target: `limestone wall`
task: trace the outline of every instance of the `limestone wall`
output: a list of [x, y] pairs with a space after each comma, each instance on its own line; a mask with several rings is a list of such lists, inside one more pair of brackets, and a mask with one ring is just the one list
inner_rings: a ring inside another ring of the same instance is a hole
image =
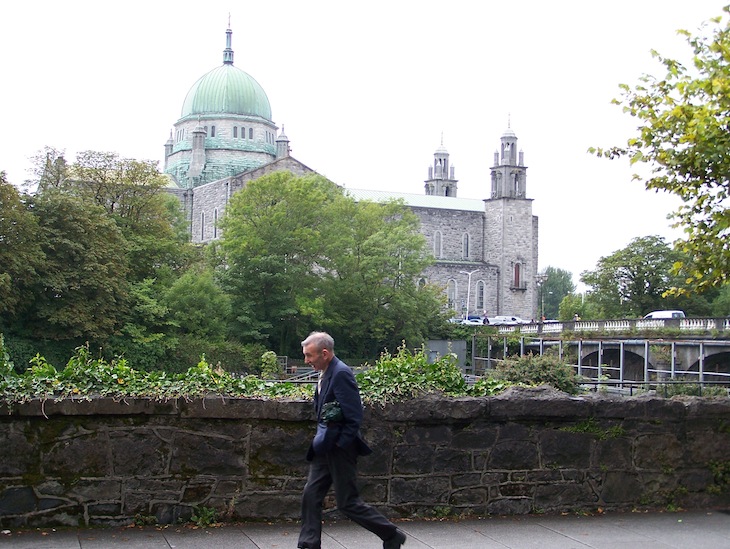
[[[572, 397], [546, 389], [510, 391], [499, 397], [450, 399], [427, 397], [383, 408], [367, 408], [364, 433], [376, 452], [359, 462], [363, 497], [393, 517], [450, 513], [499, 514], [667, 507], [710, 508], [730, 504], [727, 479], [730, 474], [730, 400], [666, 400], [649, 397], [615, 398], [596, 396]], [[143, 400], [116, 402], [108, 398], [89, 401], [34, 402], [0, 409], [0, 526], [127, 524], [137, 516], [168, 523], [189, 518], [195, 506], [214, 507], [224, 519], [286, 519], [299, 517], [299, 499], [308, 469], [304, 457], [314, 427], [310, 403], [209, 398], [201, 400], [159, 403]]]

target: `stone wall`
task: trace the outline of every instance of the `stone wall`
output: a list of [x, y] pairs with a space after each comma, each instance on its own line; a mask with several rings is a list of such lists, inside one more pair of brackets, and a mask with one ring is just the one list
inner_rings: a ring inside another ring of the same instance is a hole
[[[616, 398], [595, 395], [574, 397], [543, 388], [511, 390], [498, 397], [448, 399], [434, 396], [365, 411], [365, 434], [375, 453], [359, 461], [363, 497], [393, 517], [449, 513], [502, 514], [667, 507], [710, 508], [730, 504], [727, 481], [730, 470], [730, 401], [705, 399], [667, 400], [650, 397]], [[299, 517], [299, 498], [306, 476], [305, 452], [314, 429], [310, 402], [218, 398], [187, 401], [110, 400], [30, 402], [0, 409], [0, 526], [109, 525], [130, 523], [136, 516], [168, 523], [189, 518], [195, 506], [214, 507], [223, 519], [290, 519]]]

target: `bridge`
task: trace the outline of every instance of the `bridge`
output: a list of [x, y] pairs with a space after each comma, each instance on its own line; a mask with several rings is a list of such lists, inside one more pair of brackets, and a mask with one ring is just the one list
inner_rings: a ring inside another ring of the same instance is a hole
[[715, 385], [730, 386], [730, 318], [684, 318], [680, 319], [630, 319], [536, 323], [513, 326], [499, 326], [497, 337], [476, 331], [472, 339], [472, 374], [481, 375], [509, 356], [542, 355], [550, 353], [573, 365], [577, 373], [591, 383], [618, 386], [644, 385], [649, 386], [678, 383], [695, 383], [700, 386]]
[[720, 332], [726, 332], [726, 337], [730, 338], [730, 317], [700, 317], [698, 318], [642, 319], [588, 320], [535, 322], [527, 324], [515, 325], [501, 325], [497, 327], [498, 333], [503, 334], [517, 332], [524, 334], [540, 334], [547, 335], [568, 332], [614, 333], [621, 332], [654, 331], [675, 329], [684, 332], [699, 332], [703, 333]]

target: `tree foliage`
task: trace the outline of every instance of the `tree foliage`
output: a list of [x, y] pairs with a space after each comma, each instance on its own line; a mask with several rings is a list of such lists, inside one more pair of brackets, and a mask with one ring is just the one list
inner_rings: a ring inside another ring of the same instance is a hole
[[336, 185], [318, 176], [295, 178], [290, 172], [276, 172], [250, 183], [230, 199], [222, 225], [224, 230], [218, 258], [220, 278], [226, 290], [232, 297], [235, 314], [234, 330], [245, 340], [258, 340], [275, 342], [279, 346], [276, 350], [283, 354], [301, 334], [297, 329], [300, 313], [298, 302], [316, 303], [319, 295], [316, 282], [329, 267], [324, 244], [334, 237], [335, 229], [331, 213], [333, 204], [343, 198]]
[[179, 202], [172, 196], [164, 192], [167, 180], [156, 167], [156, 162], [122, 158], [116, 153], [92, 151], [85, 151], [78, 154], [76, 159], [69, 168], [64, 188], [104, 208], [111, 218], [117, 222], [127, 242], [127, 253], [133, 279], [139, 281], [155, 275], [158, 268], [163, 265], [176, 269], [184, 268], [191, 258], [191, 251], [185, 245], [188, 239]]
[[230, 299], [215, 282], [212, 271], [190, 269], [173, 283], [164, 296], [164, 302], [168, 311], [171, 324], [175, 327], [174, 332], [182, 336], [192, 335], [215, 342], [225, 340], [227, 329], [227, 324], [231, 311]]
[[575, 292], [575, 285], [572, 279], [572, 273], [556, 267], [548, 266], [544, 272], [546, 277], [540, 288], [541, 309], [544, 304], [544, 309], [543, 313], [546, 319], [558, 319], [559, 311], [560, 304], [564, 297]]
[[72, 195], [53, 189], [36, 196], [32, 202], [32, 210], [39, 223], [39, 242], [46, 259], [36, 268], [37, 275], [27, 295], [23, 323], [25, 329], [51, 339], [90, 338], [103, 339], [117, 330], [126, 308], [127, 284], [127, 263], [124, 239], [115, 222], [108, 217], [102, 209]]
[[[189, 242], [179, 202], [165, 191], [166, 178], [159, 173], [154, 162], [120, 158], [116, 153], [85, 151], [67, 164], [63, 152], [47, 146], [34, 157], [34, 178], [26, 183], [37, 186], [36, 196], [23, 198], [19, 207], [7, 208], [29, 221], [25, 225], [16, 220], [12, 230], [0, 226], [0, 240], [19, 241], [12, 235], [32, 223], [38, 227], [33, 234], [27, 229], [20, 245], [13, 248], [13, 261], [4, 262], [9, 271], [20, 260], [24, 271], [13, 277], [17, 299], [24, 306], [12, 320], [10, 330], [19, 336], [33, 334], [56, 340], [88, 340], [98, 344], [108, 343], [115, 337], [132, 337], [134, 347], [141, 345], [141, 353], [157, 356], [169, 346], [170, 338], [163, 346], [161, 328], [170, 329], [169, 319], [153, 319], [150, 310], [162, 310], [161, 295], [197, 256]], [[145, 281], [154, 286], [155, 295], [149, 294]], [[13, 300], [2, 300], [6, 309], [11, 307]], [[11, 196], [3, 184], [3, 196]], [[4, 277], [0, 273], [0, 292]], [[11, 201], [18, 207], [17, 197]]]
[[24, 188], [29, 192], [35, 190], [39, 193], [51, 188], [60, 189], [64, 188], [68, 179], [68, 165], [65, 159], [65, 151], [46, 146], [43, 150], [39, 151], [34, 155], [30, 159], [32, 166], [31, 170], [32, 178], [24, 182]]
[[227, 292], [232, 296], [236, 333], [245, 339], [266, 341], [281, 354], [299, 351], [298, 342], [313, 328], [329, 330], [340, 344], [354, 353], [374, 353], [387, 344], [398, 344], [403, 337], [423, 337], [434, 314], [438, 314], [439, 302], [435, 291], [417, 286], [417, 277], [429, 260], [424, 240], [418, 231], [417, 217], [400, 204], [357, 203], [333, 183], [318, 175], [296, 177], [288, 172], [276, 172], [251, 182], [231, 198], [222, 224], [224, 231], [217, 254], [218, 274]]
[[603, 315], [592, 294], [578, 294], [572, 293], [565, 296], [561, 301], [557, 318], [561, 321], [573, 321], [576, 315], [583, 320], [589, 320], [605, 318]]
[[730, 276], [730, 249], [727, 244], [730, 233], [730, 213], [728, 209], [728, 191], [730, 183], [730, 32], [730, 6], [723, 8], [725, 15], [714, 19], [695, 35], [681, 31], [692, 51], [692, 65], [687, 66], [676, 60], [652, 52], [664, 67], [665, 75], [658, 77], [645, 74], [634, 88], [621, 84], [622, 94], [614, 103], [623, 106], [624, 112], [638, 119], [637, 135], [627, 140], [626, 146], [603, 149], [590, 148], [591, 152], [609, 158], [628, 157], [632, 163], [648, 164], [652, 170], [648, 178], [635, 174], [635, 179], [644, 181], [646, 188], [673, 194], [682, 199], [682, 205], [672, 214], [677, 226], [682, 227], [687, 238], [677, 244], [687, 256], [673, 265], [673, 270], [684, 278], [686, 286], [676, 291], [702, 291], [725, 284]]
[[641, 316], [653, 310], [662, 309], [687, 309], [687, 313], [709, 314], [708, 306], [704, 299], [685, 295], [669, 295], [670, 288], [682, 288], [682, 281], [672, 273], [672, 267], [684, 259], [683, 253], [672, 248], [663, 237], [655, 236], [634, 238], [628, 246], [608, 256], [600, 258], [595, 270], [582, 272], [581, 281], [591, 288], [589, 295], [591, 303], [597, 304], [602, 318], [617, 318]]
[[38, 278], [37, 268], [43, 263], [45, 257], [40, 245], [38, 219], [28, 210], [26, 202], [27, 197], [22, 197], [12, 184], [7, 182], [5, 171], [0, 173], [0, 317], [6, 322], [16, 313], [23, 300], [28, 287]]
[[321, 280], [328, 306], [312, 317], [312, 321], [339, 335], [339, 339], [356, 356], [375, 356], [384, 347], [396, 348], [404, 340], [421, 343], [441, 310], [441, 290], [432, 286], [418, 284], [419, 275], [431, 260], [423, 236], [419, 233], [419, 219], [399, 202], [382, 204], [348, 199], [340, 202], [335, 216], [338, 227], [336, 238], [330, 241], [329, 255], [332, 269]]

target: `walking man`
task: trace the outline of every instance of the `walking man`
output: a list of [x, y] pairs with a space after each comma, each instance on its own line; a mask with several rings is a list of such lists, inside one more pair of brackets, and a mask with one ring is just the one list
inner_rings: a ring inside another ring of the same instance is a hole
[[[406, 535], [379, 512], [361, 499], [357, 487], [357, 455], [369, 455], [372, 451], [361, 437], [360, 428], [363, 417], [363, 410], [358, 386], [351, 368], [334, 356], [334, 339], [326, 332], [313, 332], [301, 343], [305, 362], [319, 372], [318, 387], [314, 397], [314, 403], [317, 419], [317, 430], [306, 457], [310, 464], [309, 474], [302, 496], [302, 525], [297, 548], [321, 549], [322, 504], [329, 488], [334, 485], [337, 506], [348, 518], [372, 532], [382, 539], [384, 549], [399, 549], [406, 541]], [[328, 410], [324, 403], [337, 403], [341, 412]], [[323, 406], [326, 412], [323, 418]]]

